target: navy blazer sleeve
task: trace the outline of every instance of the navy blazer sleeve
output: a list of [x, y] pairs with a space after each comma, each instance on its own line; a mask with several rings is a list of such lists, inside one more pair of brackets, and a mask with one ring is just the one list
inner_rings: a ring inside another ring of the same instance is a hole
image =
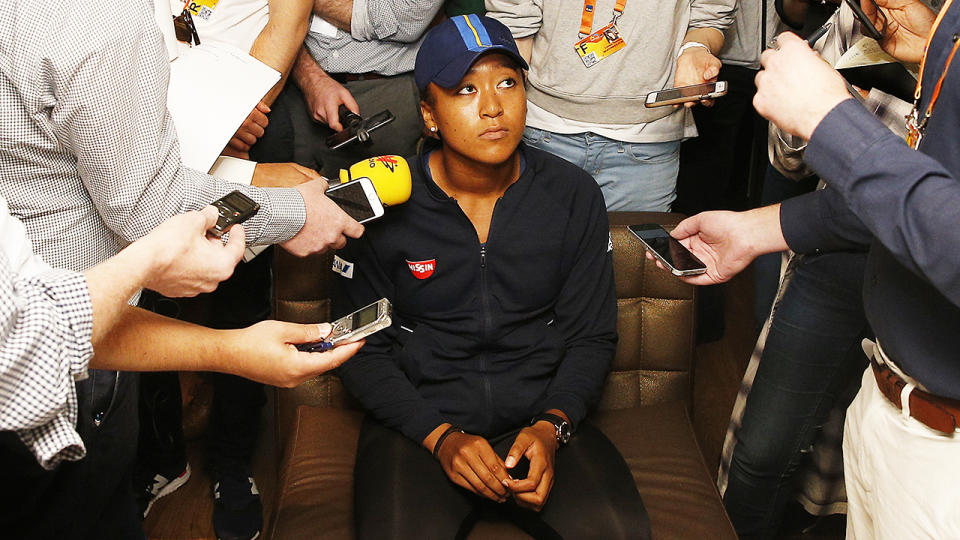
[[[929, 282], [956, 305], [960, 305], [960, 230], [957, 220], [960, 207], [960, 184], [938, 161], [909, 147], [852, 98], [836, 106], [817, 127], [806, 150], [805, 160], [836, 192], [831, 195], [820, 195], [820, 204], [836, 209], [842, 202], [873, 236], [889, 250], [900, 263]], [[788, 207], [786, 215], [781, 208], [781, 222], [786, 240], [808, 249], [810, 239], [819, 234], [822, 239], [830, 235], [821, 229], [840, 226], [840, 221], [820, 220], [819, 232], [802, 231], [803, 227], [814, 228], [808, 223], [801, 223]]]

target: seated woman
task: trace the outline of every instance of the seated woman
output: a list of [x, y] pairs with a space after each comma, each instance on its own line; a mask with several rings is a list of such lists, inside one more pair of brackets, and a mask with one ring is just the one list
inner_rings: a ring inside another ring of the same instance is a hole
[[413, 186], [410, 200], [367, 228], [366, 234], [338, 254], [340, 279], [336, 310], [340, 316], [385, 296], [394, 304], [393, 326], [367, 338], [366, 346], [338, 371], [346, 387], [370, 411], [360, 433], [355, 472], [355, 516], [358, 539], [464, 537], [480, 516], [510, 520], [537, 538], [649, 538], [649, 520], [628, 466], [613, 444], [584, 418], [599, 397], [616, 348], [616, 308], [609, 229], [601, 190], [588, 174], [566, 161], [520, 144], [527, 111], [522, 68], [527, 68], [507, 28], [492, 19], [470, 15], [445, 21], [427, 34], [417, 57], [415, 70], [425, 124], [432, 135], [412, 162]]

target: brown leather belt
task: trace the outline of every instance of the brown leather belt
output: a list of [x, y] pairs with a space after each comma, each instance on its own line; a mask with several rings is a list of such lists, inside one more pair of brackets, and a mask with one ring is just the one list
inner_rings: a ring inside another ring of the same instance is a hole
[[335, 73], [329, 74], [331, 78], [341, 83], [357, 81], [383, 79], [388, 78], [388, 76], [373, 72], [369, 72], [365, 73]]
[[[932, 429], [946, 433], [953, 433], [960, 424], [960, 401], [934, 395], [915, 387], [909, 396], [910, 416]], [[898, 408], [902, 409], [901, 402], [901, 391], [906, 386], [906, 382], [886, 365], [879, 364], [876, 360], [871, 359], [871, 363], [878, 387], [883, 395]]]

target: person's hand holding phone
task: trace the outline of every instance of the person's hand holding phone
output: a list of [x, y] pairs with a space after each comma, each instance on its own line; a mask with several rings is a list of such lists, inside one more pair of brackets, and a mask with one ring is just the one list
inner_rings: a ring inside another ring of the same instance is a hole
[[[780, 204], [743, 212], [717, 211], [703, 212], [683, 220], [671, 232], [671, 236], [677, 240], [706, 265], [708, 271], [697, 275], [680, 277], [682, 281], [694, 285], [711, 285], [726, 282], [741, 271], [759, 255], [789, 250], [780, 228]], [[646, 252], [647, 259], [655, 261], [659, 268], [668, 271], [651, 253]]]
[[316, 253], [321, 253], [329, 249], [341, 249], [346, 243], [346, 237], [358, 238], [364, 233], [364, 227], [345, 213], [339, 206], [325, 195], [328, 185], [325, 179], [319, 178], [299, 185], [295, 188], [299, 191], [304, 201], [306, 209], [306, 220], [300, 231], [292, 238], [281, 245], [293, 254], [301, 257]]
[[[510, 481], [503, 462], [485, 438], [466, 433], [452, 432], [444, 439], [437, 455], [442, 468], [452, 482], [476, 494], [497, 502], [506, 502], [510, 492], [504, 483]], [[438, 429], [446, 427], [442, 424]]]
[[557, 448], [556, 428], [547, 421], [541, 421], [520, 431], [509, 451], [505, 460], [505, 466], [512, 470], [525, 456], [529, 461], [529, 471], [524, 479], [510, 479], [506, 484], [511, 490], [518, 505], [539, 512], [548, 499], [554, 483], [555, 475], [554, 467]]
[[[677, 68], [674, 80], [674, 87], [680, 87], [716, 81], [722, 64], [706, 47], [694, 46], [684, 50], [677, 59]], [[690, 108], [699, 103], [705, 106], [712, 106], [713, 100], [704, 100], [684, 103], [684, 107]]]

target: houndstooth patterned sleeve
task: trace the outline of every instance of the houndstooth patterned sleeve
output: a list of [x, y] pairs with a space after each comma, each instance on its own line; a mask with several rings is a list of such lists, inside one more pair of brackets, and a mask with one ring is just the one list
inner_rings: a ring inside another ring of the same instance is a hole
[[0, 252], [0, 386], [0, 430], [15, 431], [44, 468], [51, 469], [62, 460], [78, 460], [86, 454], [83, 443], [75, 428], [78, 408], [75, 381], [86, 377], [89, 361], [93, 354], [91, 341], [92, 325], [92, 306], [84, 276], [78, 273], [64, 270], [51, 269], [25, 278], [15, 273], [5, 253]]

